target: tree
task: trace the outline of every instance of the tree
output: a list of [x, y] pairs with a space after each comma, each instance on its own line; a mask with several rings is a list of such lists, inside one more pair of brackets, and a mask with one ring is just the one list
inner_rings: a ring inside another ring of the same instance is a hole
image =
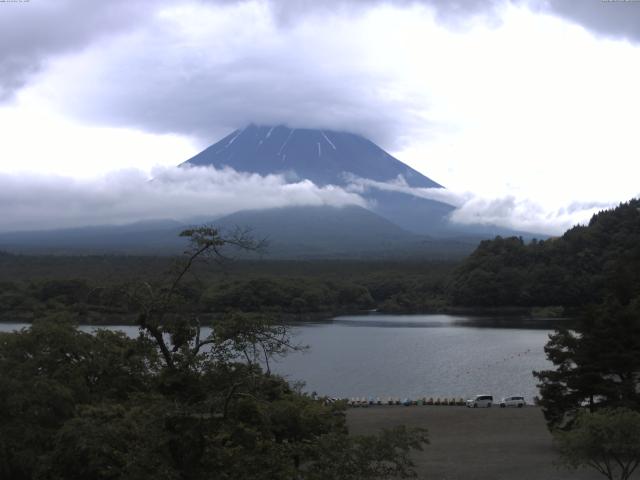
[[211, 339], [201, 339], [201, 323], [198, 318], [186, 318], [182, 315], [169, 315], [175, 312], [180, 303], [180, 286], [185, 277], [192, 269], [197, 260], [211, 258], [220, 261], [225, 258], [223, 250], [231, 248], [247, 251], [258, 251], [265, 247], [265, 242], [254, 240], [247, 230], [236, 230], [226, 237], [218, 229], [208, 226], [185, 230], [179, 235], [189, 238], [190, 244], [185, 254], [185, 259], [176, 263], [167, 280], [155, 286], [147, 282], [138, 285], [131, 293], [131, 300], [139, 309], [138, 323], [143, 334], [154, 340], [168, 369], [172, 370], [196, 368], [202, 348], [215, 342]]
[[53, 436], [53, 448], [43, 456], [35, 473], [35, 478], [57, 480], [93, 480], [126, 478], [132, 480], [152, 478], [163, 480], [177, 480], [182, 477], [173, 463], [170, 448], [171, 434], [164, 426], [164, 416], [171, 410], [162, 398], [146, 396], [143, 404], [135, 402], [125, 404], [106, 402], [80, 406], [76, 415], [65, 423]]
[[414, 465], [409, 455], [412, 450], [422, 450], [423, 446], [429, 443], [426, 429], [409, 430], [403, 426], [385, 430], [377, 436], [349, 436], [337, 434], [332, 434], [322, 437], [320, 441], [312, 446], [311, 461], [304, 467], [305, 479], [312, 480], [361, 480], [399, 478], [411, 478], [416, 476], [413, 469]]
[[0, 477], [17, 480], [33, 478], [34, 472], [44, 455], [54, 447], [56, 433], [76, 415], [78, 406], [103, 402], [126, 403], [129, 398], [149, 391], [158, 372], [155, 347], [143, 338], [129, 339], [122, 332], [102, 331], [95, 335], [79, 331], [74, 323], [65, 315], [46, 318], [19, 332], [0, 334], [0, 442]]
[[524, 244], [522, 239], [497, 237], [493, 240], [482, 241], [477, 248], [453, 273], [449, 287], [453, 303], [468, 306], [544, 306], [559, 305], [580, 310], [585, 304], [602, 302], [607, 296], [611, 296], [623, 304], [629, 303], [640, 290], [640, 199], [634, 199], [613, 209], [600, 212], [592, 217], [588, 226], [575, 226], [558, 238]]
[[141, 480], [147, 478], [204, 480], [214, 476], [225, 479], [354, 479], [415, 476], [409, 453], [427, 443], [425, 430], [398, 428], [375, 437], [348, 437], [345, 419], [345, 406], [341, 402], [326, 404], [301, 393], [283, 379], [269, 372], [268, 359], [293, 349], [286, 327], [266, 316], [232, 313], [213, 325], [211, 333], [205, 337], [198, 318], [181, 313], [181, 283], [196, 261], [209, 255], [220, 259], [222, 247], [254, 248], [257, 244], [247, 237], [222, 237], [217, 230], [208, 227], [184, 232], [193, 241], [185, 259], [164, 282], [138, 284], [129, 298], [139, 309], [140, 336], [132, 338], [102, 329], [92, 334], [83, 332], [67, 317], [47, 318], [20, 332], [0, 334], [0, 477], [15, 480]]
[[607, 407], [625, 407], [640, 411], [640, 297], [626, 306], [611, 300], [600, 306], [591, 308], [583, 317], [574, 330], [562, 329], [551, 335], [545, 349], [548, 359], [555, 365], [555, 370], [547, 370], [533, 373], [540, 381], [541, 404], [550, 429], [569, 427], [581, 408], [587, 407], [592, 411]]
[[244, 359], [249, 366], [265, 365], [267, 375], [271, 374], [270, 360], [275, 357], [281, 357], [292, 351], [305, 349], [305, 347], [293, 344], [287, 327], [274, 321], [272, 317], [259, 314], [250, 314], [234, 312], [224, 316], [216, 325], [215, 329], [209, 339], [213, 344], [213, 349], [217, 357], [221, 355], [226, 359]]
[[568, 468], [575, 469], [582, 466], [587, 466], [596, 470], [610, 480], [628, 480], [640, 464], [640, 413], [624, 408], [618, 409], [606, 409], [595, 412], [581, 412], [578, 416], [572, 429], [568, 431], [557, 431], [554, 436], [560, 453], [560, 463]]

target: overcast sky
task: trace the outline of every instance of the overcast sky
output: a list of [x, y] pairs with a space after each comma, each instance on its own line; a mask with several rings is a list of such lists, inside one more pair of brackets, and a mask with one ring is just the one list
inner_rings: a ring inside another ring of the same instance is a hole
[[[104, 206], [127, 200], [132, 185], [149, 175], [153, 167], [173, 167], [234, 129], [251, 122], [352, 131], [364, 135], [448, 189], [460, 208], [456, 220], [482, 217], [513, 227], [540, 225], [555, 234], [601, 208], [640, 194], [640, 121], [640, 2], [595, 0], [466, 0], [450, 1], [302, 0], [214, 1], [114, 0], [95, 2], [80, 0], [32, 0], [21, 2], [0, 2], [0, 193], [0, 212], [30, 211], [29, 217], [38, 220], [38, 204], [65, 210], [63, 199], [75, 192], [79, 218], [88, 216], [82, 205], [96, 205], [86, 198], [94, 191], [121, 193], [92, 199]], [[302, 184], [298, 188], [310, 192], [291, 200], [340, 204], [354, 194]], [[230, 186], [238, 194], [225, 200], [228, 210], [245, 206], [239, 182], [257, 179], [246, 176]], [[280, 179], [269, 178], [259, 191], [266, 196]], [[204, 175], [217, 185], [230, 175], [210, 173]], [[174, 184], [185, 179], [174, 172], [169, 175]], [[11, 227], [6, 219], [0, 221], [0, 230]], [[163, 211], [151, 208], [141, 218]]]

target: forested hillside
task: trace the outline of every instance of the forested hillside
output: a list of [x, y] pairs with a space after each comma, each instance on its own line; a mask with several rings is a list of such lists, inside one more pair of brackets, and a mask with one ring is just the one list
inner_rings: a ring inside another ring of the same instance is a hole
[[[450, 274], [456, 264], [449, 262], [407, 261], [317, 261], [240, 261], [197, 265], [176, 294], [181, 298], [180, 310], [214, 315], [232, 310], [273, 314], [284, 314], [295, 319], [328, 318], [336, 314], [378, 309], [382, 311], [411, 313], [440, 310], [446, 307], [446, 285]], [[78, 321], [85, 323], [130, 323], [135, 321], [135, 310], [130, 307], [131, 286], [139, 281], [150, 282], [171, 270], [176, 259], [163, 257], [105, 256], [53, 256], [3, 255], [0, 251], [0, 321], [31, 321], [54, 311], [62, 311], [78, 315]]]
[[[640, 200], [633, 200], [614, 209], [595, 214], [587, 226], [576, 226], [558, 238], [525, 242], [522, 238], [512, 237], [483, 241], [467, 259], [458, 265], [452, 261], [347, 261], [327, 260], [305, 261], [235, 261], [219, 269], [219, 265], [197, 266], [180, 291], [189, 310], [204, 313], [218, 313], [230, 310], [270, 313], [305, 314], [317, 313], [329, 317], [335, 314], [374, 309], [390, 313], [418, 313], [453, 310], [458, 311], [458, 307], [518, 307], [524, 308], [552, 306], [579, 307], [612, 297], [624, 305], [640, 293]], [[126, 322], [130, 310], [126, 296], [131, 282], [156, 277], [171, 268], [175, 258], [123, 256], [42, 256], [0, 254], [0, 320], [29, 320], [46, 311], [63, 309], [81, 313], [85, 321], [93, 321], [94, 313], [115, 315], [109, 321]]]
[[626, 305], [640, 290], [640, 199], [618, 205], [615, 209], [603, 211], [593, 216], [588, 225], [574, 227], [560, 237], [542, 241], [533, 241], [527, 244], [520, 238], [500, 238], [483, 241], [472, 255], [455, 270], [448, 289], [454, 304], [468, 306], [530, 306], [561, 305], [567, 307], [575, 307], [599, 301], [611, 296]]

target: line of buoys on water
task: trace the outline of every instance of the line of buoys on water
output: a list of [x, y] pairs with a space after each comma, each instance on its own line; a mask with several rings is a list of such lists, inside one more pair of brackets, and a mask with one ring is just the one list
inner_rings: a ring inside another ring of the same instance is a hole
[[472, 374], [474, 370], [484, 370], [487, 368], [492, 368], [500, 364], [511, 361], [515, 359], [520, 357], [524, 357], [532, 353], [533, 353], [530, 348], [519, 352], [515, 352], [508, 356], [500, 360], [495, 361], [486, 365], [479, 365], [474, 369], [467, 370], [463, 373], [464, 372], [457, 373], [453, 378], [458, 378], [464, 375]]
[[331, 402], [340, 401], [345, 401], [349, 407], [367, 407], [375, 405], [392, 405], [415, 406], [427, 405], [442, 406], [464, 406], [466, 403], [463, 398], [445, 397], [423, 397], [415, 399], [395, 397], [389, 397], [384, 401], [380, 399], [380, 397], [350, 397], [352, 398], [341, 399], [333, 398], [327, 399]]

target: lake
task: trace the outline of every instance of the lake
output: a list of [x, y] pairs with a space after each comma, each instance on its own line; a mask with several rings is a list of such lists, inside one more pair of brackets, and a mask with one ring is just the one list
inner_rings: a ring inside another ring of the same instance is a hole
[[[538, 392], [531, 371], [549, 368], [551, 364], [546, 360], [543, 349], [554, 323], [548, 321], [442, 315], [394, 315], [370, 314], [337, 317], [329, 321], [297, 325], [292, 328], [295, 342], [310, 346], [309, 352], [291, 354], [273, 364], [271, 368], [292, 381], [303, 380], [306, 384], [305, 390], [336, 397], [410, 397], [467, 397], [487, 392], [497, 398], [514, 395], [524, 395], [530, 402]], [[0, 331], [6, 331], [25, 326], [25, 324], [0, 324]], [[137, 335], [137, 328], [129, 326], [109, 326], [123, 330], [131, 335]], [[83, 326], [87, 331], [96, 327]]]

